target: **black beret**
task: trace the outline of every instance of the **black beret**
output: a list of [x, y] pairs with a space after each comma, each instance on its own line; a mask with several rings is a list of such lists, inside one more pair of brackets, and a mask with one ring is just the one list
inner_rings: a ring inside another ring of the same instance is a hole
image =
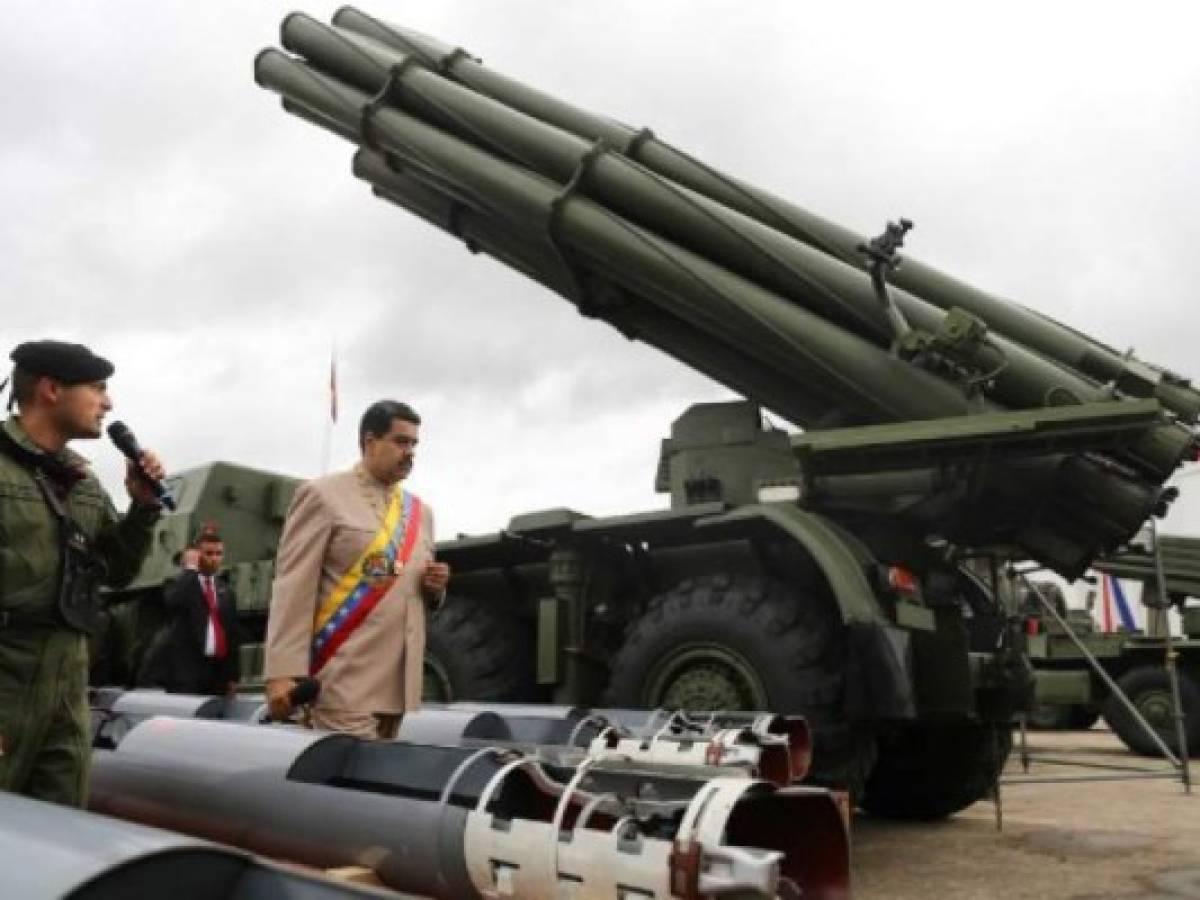
[[109, 361], [95, 354], [84, 345], [51, 340], [24, 342], [13, 350], [10, 357], [18, 368], [32, 374], [50, 377], [69, 385], [105, 380], [113, 373], [114, 367]]

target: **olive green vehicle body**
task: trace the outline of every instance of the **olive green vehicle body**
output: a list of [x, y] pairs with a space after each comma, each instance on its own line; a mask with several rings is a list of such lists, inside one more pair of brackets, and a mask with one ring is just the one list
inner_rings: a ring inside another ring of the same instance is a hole
[[[1156, 756], [1159, 751], [1129, 716], [1087, 658], [1088, 653], [1118, 685], [1173, 751], [1179, 746], [1174, 720], [1174, 706], [1165, 669], [1168, 651], [1174, 654], [1190, 754], [1200, 753], [1200, 539], [1167, 535], [1160, 539], [1166, 601], [1160, 604], [1157, 599], [1161, 594], [1153, 554], [1145, 547], [1133, 545], [1095, 562], [1094, 570], [1120, 579], [1140, 582], [1148, 623], [1146, 630], [1105, 632], [1098, 630], [1090, 610], [1067, 610], [1062, 602], [1057, 605], [1075, 639], [1056, 620], [1030, 605], [1028, 620], [1037, 622], [1027, 639], [1027, 648], [1036, 678], [1034, 711], [1030, 717], [1035, 726], [1053, 728], [1090, 727], [1101, 715], [1131, 749]], [[1174, 624], [1169, 648], [1163, 631]]]
[[162, 588], [180, 572], [179, 556], [206, 523], [215, 523], [225, 543], [225, 574], [233, 588], [248, 639], [242, 650], [242, 669], [250, 686], [258, 682], [261, 669], [261, 649], [274, 569], [274, 560], [285, 515], [299, 479], [226, 462], [216, 462], [172, 474], [166, 483], [176, 501], [176, 511], [163, 514], [156, 525], [150, 551], [133, 580], [120, 590], [106, 592], [107, 614], [98, 633], [91, 639], [91, 683], [132, 685], [151, 640], [162, 627], [166, 616], [162, 601]]
[[[984, 580], [973, 577], [962, 559], [946, 564], [945, 543], [928, 537], [950, 525], [945, 505], [923, 506], [951, 470], [961, 477], [982, 459], [993, 466], [998, 446], [1008, 444], [1010, 458], [1103, 443], [1156, 406], [1130, 404], [1120, 410], [1075, 407], [959, 420], [857, 428], [793, 435], [763, 425], [759, 409], [749, 402], [695, 405], [677, 420], [663, 445], [655, 488], [670, 496], [670, 508], [598, 519], [565, 508], [515, 516], [504, 531], [439, 543], [438, 553], [455, 571], [452, 594], [531, 623], [534, 691], [541, 700], [592, 705], [604, 699], [610, 666], [627, 630], [657, 597], [691, 579], [730, 576], [774, 579], [796, 587], [813, 602], [827, 603], [850, 633], [859, 715], [886, 720], [950, 714], [1004, 721], [1032, 686], [1022, 650], [1004, 631], [1007, 613]], [[957, 515], [963, 531], [996, 532], [1008, 525], [1013, 532], [1037, 517], [1037, 503], [1024, 503], [1005, 511], [981, 489], [971, 502], [982, 507], [976, 522]], [[899, 591], [888, 582], [895, 567], [915, 574], [913, 588]], [[450, 683], [434, 683], [432, 697], [464, 700]], [[759, 498], [790, 489], [789, 499], [765, 502]], [[739, 694], [716, 682], [718, 697]], [[742, 702], [770, 702], [770, 698], [741, 695]], [[668, 696], [649, 696], [646, 702], [670, 702]], [[1007, 543], [996, 552], [1015, 552]]]

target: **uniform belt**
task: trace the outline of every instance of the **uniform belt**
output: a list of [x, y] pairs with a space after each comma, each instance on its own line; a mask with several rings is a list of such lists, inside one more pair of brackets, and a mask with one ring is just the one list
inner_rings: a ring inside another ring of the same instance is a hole
[[0, 630], [37, 629], [47, 628], [51, 629], [66, 628], [66, 624], [60, 617], [47, 613], [40, 613], [17, 610], [0, 610]]

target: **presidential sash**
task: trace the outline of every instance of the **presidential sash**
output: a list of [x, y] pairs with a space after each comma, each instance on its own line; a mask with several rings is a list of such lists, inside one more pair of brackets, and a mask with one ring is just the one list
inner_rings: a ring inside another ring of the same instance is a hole
[[314, 621], [311, 651], [310, 674], [315, 676], [365, 619], [393, 585], [414, 551], [421, 524], [421, 502], [418, 497], [398, 487], [394, 492], [382, 525], [364, 552], [341, 578], [319, 607]]

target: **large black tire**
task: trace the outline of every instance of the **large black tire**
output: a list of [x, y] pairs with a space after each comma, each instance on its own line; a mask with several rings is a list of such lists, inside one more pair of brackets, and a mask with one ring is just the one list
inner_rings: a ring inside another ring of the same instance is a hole
[[427, 623], [423, 692], [427, 702], [533, 700], [535, 678], [533, 667], [534, 654], [531, 637], [516, 618], [483, 601], [473, 598], [450, 595]]
[[844, 712], [846, 641], [840, 618], [827, 599], [802, 597], [786, 585], [766, 577], [714, 575], [687, 580], [652, 600], [646, 613], [633, 624], [614, 659], [604, 703], [610, 707], [710, 709], [760, 709], [782, 714], [805, 714], [814, 735], [814, 758], [810, 781], [849, 789], [857, 797], [875, 756], [872, 731], [847, 721]]
[[[1171, 687], [1167, 670], [1158, 666], [1143, 666], [1129, 670], [1116, 683], [1173, 752], [1179, 754], [1179, 743], [1174, 717]], [[1121, 740], [1134, 752], [1146, 756], [1161, 756], [1161, 752], [1148, 734], [1143, 730], [1123, 704], [1113, 695], [1104, 702], [1103, 718]], [[1200, 685], [1190, 670], [1178, 670], [1180, 694], [1185, 718], [1185, 734], [1190, 754], [1200, 753]]]
[[880, 736], [878, 759], [869, 779], [860, 805], [865, 811], [881, 817], [912, 820], [934, 820], [944, 818], [991, 794], [1012, 747], [1011, 727], [1007, 724], [955, 721], [906, 723]]

